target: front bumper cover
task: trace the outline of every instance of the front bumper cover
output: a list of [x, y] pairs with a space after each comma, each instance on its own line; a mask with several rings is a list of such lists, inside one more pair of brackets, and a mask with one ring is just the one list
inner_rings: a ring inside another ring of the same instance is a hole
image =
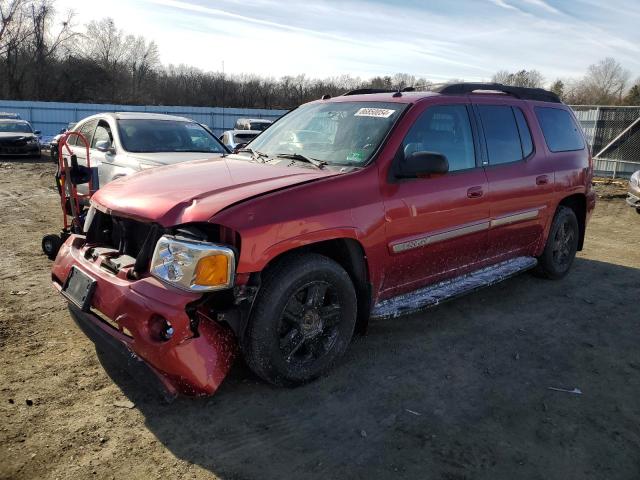
[[[640, 197], [630, 192], [629, 191], [626, 198], [626, 202], [630, 207], [640, 208]], [[640, 196], [640, 191], [639, 194]]]
[[[229, 328], [196, 312], [191, 315], [199, 315], [197, 333], [192, 329], [192, 319], [187, 312], [188, 307], [201, 298], [200, 294], [179, 291], [163, 284], [151, 276], [135, 280], [129, 280], [124, 269], [116, 275], [100, 267], [103, 258], [87, 259], [84, 254], [86, 250], [84, 237], [71, 235], [61, 248], [52, 268], [53, 284], [59, 292], [73, 266], [97, 280], [89, 313], [70, 305], [71, 314], [82, 330], [99, 347], [127, 359], [127, 365], [138, 372], [137, 376], [155, 376], [153, 382], [161, 386], [169, 398], [179, 394], [194, 396], [209, 395], [215, 392], [228, 372], [237, 352], [237, 341]], [[167, 341], [154, 338], [152, 324], [156, 317], [162, 317], [170, 322], [174, 330], [173, 336]]]

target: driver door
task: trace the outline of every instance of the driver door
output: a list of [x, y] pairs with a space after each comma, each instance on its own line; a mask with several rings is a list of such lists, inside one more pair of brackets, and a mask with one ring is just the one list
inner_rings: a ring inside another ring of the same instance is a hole
[[446, 155], [449, 165], [448, 173], [427, 178], [402, 179], [389, 177], [387, 185], [383, 190], [388, 256], [383, 285], [382, 299], [411, 291], [431, 283], [460, 275], [470, 270], [485, 257], [488, 247], [489, 205], [487, 201], [488, 182], [480, 161], [476, 130], [468, 102], [449, 100], [447, 104], [428, 106], [417, 118], [405, 137], [394, 161], [401, 162], [412, 153], [420, 151], [440, 153]]

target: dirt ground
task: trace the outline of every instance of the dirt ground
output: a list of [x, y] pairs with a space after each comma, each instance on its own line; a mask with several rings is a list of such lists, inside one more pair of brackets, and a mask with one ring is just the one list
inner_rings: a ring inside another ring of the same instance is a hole
[[[258, 380], [239, 362], [215, 396], [207, 399], [180, 399], [167, 405], [108, 364], [103, 368], [90, 341], [74, 326], [63, 301], [50, 286], [50, 262], [40, 252], [40, 237], [59, 228], [60, 214], [53, 182], [53, 164], [45, 162], [4, 162], [0, 169], [0, 444], [0, 478], [80, 479], [84, 478], [173, 479], [389, 478], [482, 479], [640, 479], [640, 217], [619, 198], [601, 199], [588, 230], [586, 244], [568, 278], [558, 282], [544, 281], [526, 274], [418, 315], [373, 323], [367, 336], [356, 339], [343, 362], [328, 377], [294, 390], [277, 389]], [[582, 395], [555, 391], [548, 388], [579, 389]]]

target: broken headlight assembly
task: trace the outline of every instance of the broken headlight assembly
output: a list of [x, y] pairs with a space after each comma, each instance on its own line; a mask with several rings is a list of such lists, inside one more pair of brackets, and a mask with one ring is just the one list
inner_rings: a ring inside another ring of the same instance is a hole
[[213, 291], [229, 288], [233, 286], [235, 271], [235, 253], [231, 248], [213, 243], [184, 239], [169, 235], [164, 235], [157, 242], [151, 262], [150, 273], [155, 277], [164, 282], [184, 290], [199, 292]]

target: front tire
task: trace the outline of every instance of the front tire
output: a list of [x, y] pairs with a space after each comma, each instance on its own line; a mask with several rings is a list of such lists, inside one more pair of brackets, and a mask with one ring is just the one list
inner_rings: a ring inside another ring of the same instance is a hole
[[561, 279], [569, 272], [577, 251], [579, 239], [579, 227], [576, 215], [572, 209], [564, 206], [560, 206], [555, 214], [544, 251], [538, 259], [539, 262], [535, 272], [540, 276], [551, 279]]
[[295, 386], [311, 381], [328, 371], [345, 352], [352, 337], [356, 323], [357, 303], [355, 289], [347, 272], [335, 261], [318, 254], [305, 254], [285, 258], [279, 262], [264, 275], [262, 286], [256, 298], [242, 343], [244, 357], [252, 371], [265, 380], [278, 386]]

